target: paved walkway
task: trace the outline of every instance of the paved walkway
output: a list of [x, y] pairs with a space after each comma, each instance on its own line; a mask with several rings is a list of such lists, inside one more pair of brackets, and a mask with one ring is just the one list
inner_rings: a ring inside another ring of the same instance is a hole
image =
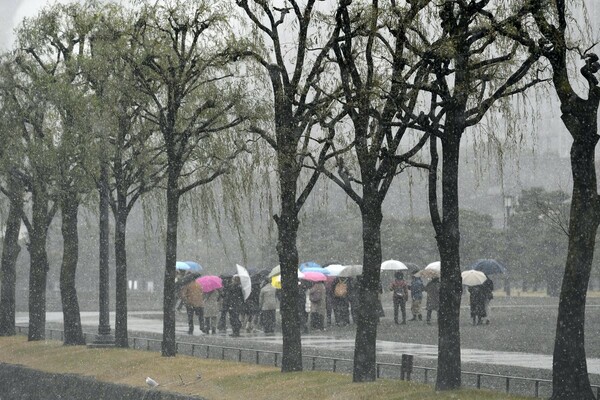
[[[461, 352], [462, 362], [552, 370], [552, 355], [514, 352], [491, 351], [463, 348]], [[377, 354], [398, 356], [402, 354], [413, 354], [416, 358], [429, 359], [437, 359], [437, 346], [429, 345], [377, 340]], [[308, 334], [301, 339], [304, 346], [329, 350], [352, 351], [354, 347], [354, 340], [350, 339], [324, 335], [317, 336]], [[155, 313], [160, 316], [162, 312], [143, 312], [137, 313], [129, 313], [128, 324], [129, 330], [162, 334], [162, 319], [156, 319], [140, 318], [141, 314], [146, 315]], [[282, 344], [282, 335], [268, 336], [253, 334], [238, 338], [250, 342]], [[82, 326], [98, 326], [98, 312], [81, 312]], [[600, 375], [600, 358], [587, 358], [588, 373]], [[62, 323], [62, 312], [52, 312], [47, 314], [47, 322]], [[17, 313], [16, 321], [17, 325], [28, 325], [28, 313]], [[187, 323], [178, 323], [176, 325], [176, 332], [182, 334], [187, 333]], [[114, 328], [114, 313], [110, 313], [111, 325]]]

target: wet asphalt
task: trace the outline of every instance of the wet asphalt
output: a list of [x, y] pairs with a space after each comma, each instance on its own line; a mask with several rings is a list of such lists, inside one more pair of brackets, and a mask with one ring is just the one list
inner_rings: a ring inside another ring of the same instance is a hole
[[[461, 349], [462, 371], [474, 372], [463, 377], [464, 384], [475, 384], [477, 379], [483, 380], [482, 385], [497, 390], [506, 390], [506, 379], [484, 375], [477, 378], [477, 374], [491, 374], [538, 379], [551, 379], [552, 356], [558, 299], [546, 297], [497, 296], [492, 302], [489, 325], [473, 326], [469, 318], [469, 310], [465, 304], [461, 309]], [[384, 297], [383, 302], [386, 315], [381, 319], [378, 327], [377, 358], [380, 363], [400, 363], [401, 354], [413, 354], [415, 367], [435, 368], [437, 363], [437, 326], [434, 313], [433, 323], [429, 325], [422, 321], [407, 321], [406, 325], [393, 324], [391, 302]], [[322, 359], [310, 362], [310, 356], [337, 358], [336, 371], [350, 372], [350, 363], [341, 360], [353, 358], [355, 325], [339, 327], [334, 323], [324, 331], [310, 332], [302, 336], [303, 355], [308, 357], [308, 368], [331, 369], [330, 361]], [[243, 329], [240, 338], [229, 337], [230, 332], [204, 336], [197, 327], [194, 335], [188, 335], [187, 319], [184, 313], [178, 313], [176, 320], [176, 333], [180, 342], [204, 345], [228, 346], [249, 349], [281, 351], [282, 343], [281, 333], [266, 335], [260, 331], [247, 332]], [[586, 350], [588, 358], [588, 371], [593, 384], [600, 385], [600, 322], [600, 297], [589, 297], [586, 311]], [[131, 312], [127, 323], [132, 336], [160, 339], [162, 332], [162, 312], [157, 311]], [[81, 312], [83, 329], [92, 335], [98, 327], [98, 312]], [[533, 382], [520, 382], [511, 379], [511, 392], [521, 386], [520, 393], [533, 394]], [[47, 313], [48, 326], [60, 326], [62, 322], [62, 313]], [[27, 313], [17, 313], [17, 325], [28, 325]], [[424, 370], [414, 368], [413, 379], [425, 381]], [[399, 371], [383, 366], [381, 376], [395, 376]], [[549, 390], [549, 385], [541, 383], [538, 390], [541, 397]], [[427, 382], [431, 383], [435, 372], [428, 371]], [[111, 326], [114, 326], [114, 314], [111, 312]]]

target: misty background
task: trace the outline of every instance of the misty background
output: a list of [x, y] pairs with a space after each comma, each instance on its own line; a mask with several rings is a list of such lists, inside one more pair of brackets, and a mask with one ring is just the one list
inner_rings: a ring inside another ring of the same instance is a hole
[[[463, 141], [459, 181], [461, 209], [490, 217], [493, 229], [503, 233], [507, 228], [507, 217], [514, 209], [523, 190], [538, 187], [551, 191], [571, 192], [571, 172], [569, 158], [571, 139], [561, 121], [559, 108], [553, 100], [555, 92], [543, 89], [516, 106], [518, 115], [496, 115], [476, 129], [469, 131]], [[206, 210], [191, 200], [198, 193], [192, 192], [182, 199], [178, 259], [196, 261], [204, 267], [204, 273], [213, 274], [235, 271], [235, 264], [270, 269], [279, 263], [275, 248], [277, 233], [271, 216], [278, 211], [268, 208], [268, 200], [265, 188], [258, 188], [253, 198], [239, 198], [244, 220], [236, 222], [226, 219], [222, 210]], [[362, 264], [362, 246], [359, 211], [339, 188], [322, 177], [303, 210], [298, 240], [299, 260], [325, 263]], [[164, 193], [158, 189], [134, 209], [128, 222], [127, 242], [129, 287], [132, 298], [132, 309], [136, 308], [135, 298], [157, 303], [159, 310], [164, 270], [164, 211], [162, 207]], [[439, 259], [431, 226], [429, 241], [418, 243], [419, 251], [410, 255], [398, 252], [393, 240], [411, 226], [407, 221], [428, 221], [427, 178], [425, 171], [406, 170], [396, 178], [384, 204], [383, 258], [416, 263], [422, 267]], [[80, 218], [80, 253], [77, 282], [82, 310], [95, 309], [97, 305], [98, 249], [98, 218], [95, 203], [82, 207]], [[0, 50], [9, 51], [13, 45], [13, 30], [23, 18], [33, 16], [47, 3], [43, 0], [0, 0]], [[50, 269], [48, 283], [48, 310], [61, 306], [58, 280], [62, 251], [59, 214], [51, 225], [48, 246]], [[29, 267], [26, 231], [22, 227], [23, 243], [17, 266], [17, 310], [26, 310]], [[590, 20], [600, 19], [600, 7], [588, 0]], [[470, 254], [462, 258], [467, 266], [471, 258], [499, 258], [498, 254]], [[111, 238], [111, 286], [114, 281], [114, 248]], [[212, 188], [216, 198], [223, 195], [216, 181]], [[6, 199], [1, 199], [4, 205], [0, 214], [2, 224], [7, 210]], [[503, 133], [510, 129], [517, 134], [509, 138]], [[506, 198], [513, 199], [509, 208], [506, 204]], [[564, 266], [564, 256], [556, 262]], [[484, 239], [493, 242], [501, 239], [493, 238]], [[111, 213], [111, 232], [114, 227]], [[211, 215], [207, 220], [199, 216]], [[147, 308], [153, 305], [141, 303]]]

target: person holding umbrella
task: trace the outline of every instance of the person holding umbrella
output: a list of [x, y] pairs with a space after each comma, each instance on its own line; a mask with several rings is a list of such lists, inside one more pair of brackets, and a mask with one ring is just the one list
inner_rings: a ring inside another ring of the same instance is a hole
[[237, 274], [233, 276], [231, 283], [228, 288], [228, 292], [226, 296], [226, 308], [229, 313], [230, 323], [232, 330], [232, 334], [229, 336], [235, 337], [239, 337], [242, 324], [240, 320], [240, 315], [244, 302], [244, 295], [242, 290], [240, 277]]
[[399, 324], [398, 319], [398, 314], [400, 308], [402, 317], [402, 325], [406, 324], [406, 301], [408, 297], [408, 286], [405, 280], [402, 272], [397, 271], [394, 275], [395, 279], [391, 284], [388, 289], [393, 292], [394, 320], [395, 324]]
[[486, 325], [490, 324], [490, 302], [493, 298], [493, 293], [494, 287], [493, 282], [488, 276], [486, 280], [482, 285], [481, 284], [484, 298], [485, 321]]
[[408, 287], [411, 292], [411, 300], [412, 298], [411, 307], [412, 319], [409, 321], [414, 321], [418, 319], [420, 322], [422, 319], [421, 308], [424, 286], [422, 279], [416, 275], [417, 271], [413, 271], [411, 283]]
[[486, 291], [483, 287], [483, 285], [476, 285], [474, 286], [469, 286], [468, 290], [470, 295], [470, 314], [472, 319], [473, 325], [482, 325], [482, 319], [486, 317], [485, 303]]
[[193, 336], [194, 328], [194, 315], [198, 316], [200, 330], [204, 332], [204, 302], [202, 289], [199, 283], [194, 280], [187, 283], [182, 286], [179, 293], [183, 304], [186, 306], [188, 321], [188, 334]]
[[317, 330], [323, 331], [325, 328], [324, 324], [326, 312], [326, 290], [325, 285], [323, 281], [318, 281], [313, 283], [309, 290], [309, 299], [311, 304], [310, 311], [311, 328]]
[[277, 289], [270, 284], [269, 280], [265, 280], [260, 291], [259, 300], [259, 305], [261, 312], [261, 320], [265, 335], [274, 333], [276, 318], [276, 311], [278, 304]]
[[439, 292], [440, 284], [439, 277], [434, 276], [429, 283], [425, 286], [425, 290], [427, 294], [426, 307], [427, 312], [426, 319], [426, 324], [431, 324], [432, 311], [436, 311], [438, 314], [439, 306]]

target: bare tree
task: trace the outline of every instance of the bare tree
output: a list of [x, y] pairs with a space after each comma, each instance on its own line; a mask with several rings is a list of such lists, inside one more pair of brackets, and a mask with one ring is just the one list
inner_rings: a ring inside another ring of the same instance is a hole
[[[522, 92], [541, 81], [534, 73], [528, 75], [541, 55], [516, 41], [510, 39], [513, 31], [517, 31], [527, 13], [527, 7], [521, 6], [505, 14], [490, 0], [468, 2], [458, 1], [445, 1], [436, 6], [440, 24], [440, 32], [434, 40], [428, 40], [428, 31], [421, 30], [424, 50], [421, 54], [431, 74], [431, 81], [423, 88], [430, 91], [433, 106], [428, 115], [415, 116], [416, 126], [431, 134], [430, 147], [429, 206], [441, 260], [441, 275], [438, 347], [438, 370], [436, 384], [436, 390], [455, 389], [461, 387], [461, 366], [459, 321], [462, 286], [459, 249], [460, 245], [459, 218], [458, 171], [461, 139], [466, 129], [477, 125], [499, 100]], [[442, 146], [441, 211], [438, 205], [437, 177], [438, 159], [437, 144], [438, 140]]]
[[333, 61], [338, 68], [342, 91], [340, 102], [342, 111], [337, 119], [327, 125], [330, 130], [335, 130], [337, 121], [342, 126], [350, 121], [350, 137], [346, 139], [350, 144], [335, 149], [328, 157], [336, 158], [335, 172], [325, 169], [325, 174], [344, 190], [349, 197], [358, 205], [362, 216], [363, 272], [359, 285], [358, 316], [354, 355], [353, 380], [357, 382], [374, 381], [377, 375], [376, 360], [376, 340], [379, 315], [372, 311], [378, 309], [380, 282], [382, 205], [395, 176], [410, 166], [427, 167], [414, 161], [414, 157], [427, 142], [428, 133], [411, 135], [410, 125], [419, 99], [420, 87], [428, 76], [418, 66], [420, 59], [411, 52], [410, 31], [419, 20], [420, 14], [431, 1], [418, 1], [401, 6], [383, 7], [376, 0], [369, 4], [351, 5], [351, 1], [341, 1], [336, 17], [341, 34], [333, 47]]
[[580, 400], [595, 399], [588, 376], [585, 348], [585, 305], [595, 247], [595, 240], [600, 220], [600, 198], [598, 193], [595, 160], [595, 152], [598, 141], [598, 109], [600, 102], [600, 88], [595, 74], [600, 70], [598, 56], [587, 51], [579, 51], [585, 64], [579, 69], [587, 87], [587, 98], [578, 95], [569, 76], [569, 38], [567, 2], [562, 0], [543, 1], [531, 0], [532, 14], [542, 37], [537, 41], [528, 36], [523, 37], [523, 42], [542, 53], [552, 66], [552, 83], [559, 100], [562, 120], [573, 139], [570, 155], [573, 180], [573, 188], [568, 229], [568, 252], [560, 296], [553, 359], [553, 400]]
[[176, 301], [175, 282], [179, 209], [179, 200], [185, 193], [211, 182], [228, 171], [231, 160], [244, 148], [244, 144], [236, 141], [233, 129], [246, 119], [240, 107], [243, 94], [229, 79], [232, 75], [228, 68], [230, 61], [226, 47], [231, 44], [224, 43], [225, 33], [229, 28], [227, 10], [209, 2], [179, 1], [165, 5], [144, 3], [138, 13], [131, 31], [125, 31], [130, 47], [123, 54], [133, 72], [138, 90], [150, 99], [150, 106], [142, 108], [141, 114], [145, 119], [152, 122], [161, 135], [166, 157], [166, 190], [167, 226], [163, 308], [164, 314], [162, 352], [163, 356], [176, 356], [175, 329], [175, 311]]
[[[281, 268], [282, 294], [281, 304], [283, 343], [282, 372], [302, 371], [301, 331], [297, 317], [298, 301], [297, 269], [299, 264], [297, 246], [297, 235], [299, 224], [298, 214], [316, 183], [320, 173], [317, 168], [304, 184], [300, 184], [302, 165], [309, 155], [312, 131], [319, 121], [314, 116], [323, 112], [333, 100], [323, 97], [318, 87], [325, 59], [333, 44], [336, 29], [326, 31], [322, 34], [318, 31], [320, 14], [317, 9], [316, 4], [327, 9], [328, 5], [311, 0], [304, 2], [293, 0], [286, 1], [286, 7], [279, 7], [260, 0], [235, 0], [259, 35], [258, 41], [267, 41], [270, 50], [266, 52], [261, 49], [240, 51], [240, 55], [252, 58], [262, 67], [270, 82], [272, 89], [272, 102], [270, 107], [272, 114], [271, 128], [253, 126], [253, 131], [261, 136], [275, 151], [280, 199], [279, 212], [274, 218], [278, 229], [277, 249]], [[324, 162], [323, 156], [331, 143], [325, 140], [316, 158]]]

